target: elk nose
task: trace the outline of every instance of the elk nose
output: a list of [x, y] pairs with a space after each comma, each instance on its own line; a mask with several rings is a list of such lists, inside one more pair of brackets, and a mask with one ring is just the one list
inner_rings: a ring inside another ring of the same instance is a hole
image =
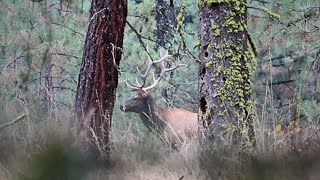
[[120, 110], [124, 111], [125, 113], [125, 108], [126, 110], [125, 106], [121, 105], [120, 106]]

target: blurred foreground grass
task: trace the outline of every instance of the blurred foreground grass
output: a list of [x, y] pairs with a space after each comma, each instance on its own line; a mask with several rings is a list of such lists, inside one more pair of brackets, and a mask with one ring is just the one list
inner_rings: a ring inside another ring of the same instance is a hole
[[[106, 179], [134, 179], [173, 179], [208, 179], [255, 180], [259, 179], [272, 180], [300, 179], [315, 180], [320, 178], [320, 167], [319, 138], [314, 127], [314, 136], [303, 143], [297, 141], [289, 141], [288, 138], [294, 136], [279, 136], [277, 140], [262, 135], [261, 128], [257, 128], [257, 150], [249, 154], [235, 148], [224, 151], [219, 150], [209, 144], [201, 148], [196, 140], [184, 145], [181, 150], [172, 152], [161, 144], [155, 136], [137, 134], [130, 128], [125, 130], [113, 129], [113, 148], [111, 160], [107, 162], [96, 162], [86, 154], [86, 149], [83, 145], [85, 137], [74, 136], [69, 126], [68, 117], [60, 119], [49, 118], [37, 123], [32, 123], [25, 121], [6, 127], [0, 131], [0, 180], [14, 179], [27, 180], [51, 180]], [[262, 145], [262, 143], [270, 145]]]

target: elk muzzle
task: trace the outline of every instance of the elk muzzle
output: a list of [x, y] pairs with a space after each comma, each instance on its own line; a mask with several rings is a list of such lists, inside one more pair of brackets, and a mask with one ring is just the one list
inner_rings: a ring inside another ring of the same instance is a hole
[[126, 106], [124, 105], [120, 105], [120, 110], [124, 112], [126, 112]]

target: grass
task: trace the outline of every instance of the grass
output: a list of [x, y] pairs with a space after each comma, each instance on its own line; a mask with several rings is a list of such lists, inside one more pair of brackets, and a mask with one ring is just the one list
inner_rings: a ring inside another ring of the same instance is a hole
[[[36, 110], [31, 111], [30, 107], [23, 106], [27, 116], [20, 120], [20, 110], [14, 108], [14, 102], [5, 102], [6, 108], [0, 114], [1, 124], [10, 124], [4, 128], [0, 129], [0, 180], [20, 179], [24, 180], [75, 179], [94, 180], [105, 179], [152, 180], [163, 179], [176, 180], [181, 179], [185, 180], [202, 179], [254, 180], [259, 179], [289, 180], [300, 179], [316, 180], [320, 175], [320, 156], [319, 125], [310, 118], [300, 119], [300, 124], [285, 124], [286, 119], [291, 119], [286, 116], [282, 116], [280, 112], [271, 106], [271, 100], [267, 98], [262, 107], [257, 107], [256, 112], [255, 129], [257, 141], [257, 148], [250, 153], [244, 152], [239, 148], [231, 146], [227, 151], [213, 146], [209, 143], [200, 146], [196, 139], [182, 146], [179, 151], [172, 151], [163, 145], [155, 135], [144, 132], [140, 126], [136, 126], [131, 116], [122, 115], [123, 119], [114, 119], [113, 122], [128, 124], [125, 126], [117, 124], [113, 127], [113, 146], [111, 160], [103, 163], [94, 161], [88, 157], [85, 142], [86, 138], [80, 135], [75, 135], [69, 123], [70, 116], [68, 112], [60, 112], [56, 109], [52, 115], [47, 117]], [[122, 117], [115, 113], [115, 118]], [[14, 121], [19, 118], [19, 122]], [[299, 127], [299, 132], [295, 129]]]
[[[156, 137], [133, 133], [133, 129], [119, 130], [114, 129], [114, 138], [111, 162], [99, 164], [87, 158], [82, 142], [84, 137], [73, 136], [70, 132], [68, 116], [61, 119], [49, 118], [37, 123], [21, 123], [10, 126], [0, 132], [0, 176], [0, 180], [19, 179], [89, 179], [129, 179], [150, 179], [154, 180], [161, 179], [170, 179], [174, 180], [181, 179], [265, 179], [314, 179], [320, 175], [317, 170], [320, 166], [319, 153], [318, 136], [308, 140], [308, 144], [302, 145], [300, 150], [292, 149], [293, 143], [287, 139], [290, 135], [280, 136], [275, 140], [273, 136], [264, 136], [259, 133], [266, 133], [266, 129], [262, 130], [261, 125], [257, 125], [257, 141], [260, 146], [254, 153], [249, 155], [236, 149], [226, 152], [221, 152], [209, 144], [201, 147], [196, 140], [184, 145], [179, 151], [171, 151], [160, 144]], [[271, 146], [261, 146], [268, 140]], [[27, 129], [24, 133], [21, 129]], [[268, 133], [274, 134], [270, 130]]]
[[29, 131], [22, 135], [17, 133], [23, 124], [10, 126], [5, 131], [1, 131], [0, 146], [1, 151], [0, 160], [0, 179], [80, 179], [79, 175], [84, 179], [178, 179], [182, 177], [185, 179], [199, 179], [202, 175], [199, 166], [199, 162], [197, 156], [197, 147], [195, 142], [187, 144], [178, 152], [170, 152], [167, 148], [162, 146], [155, 137], [148, 138], [143, 136], [137, 141], [138, 137], [129, 130], [115, 132], [114, 139], [112, 157], [110, 162], [103, 164], [98, 164], [86, 158], [85, 149], [81, 142], [83, 137], [70, 136], [70, 132], [67, 121], [52, 119], [47, 119], [40, 123], [32, 124]]

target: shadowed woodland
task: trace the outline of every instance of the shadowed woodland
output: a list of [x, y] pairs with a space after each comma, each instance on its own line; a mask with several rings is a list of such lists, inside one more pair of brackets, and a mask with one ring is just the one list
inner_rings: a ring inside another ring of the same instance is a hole
[[[319, 134], [320, 102], [319, 70], [320, 66], [320, 2], [313, 0], [223, 0], [219, 1], [155, 0], [109, 0], [0, 0], [0, 115], [0, 180], [19, 179], [167, 179], [250, 179], [302, 179], [315, 180], [320, 178], [320, 138]], [[149, 102], [138, 106], [142, 102]]]

